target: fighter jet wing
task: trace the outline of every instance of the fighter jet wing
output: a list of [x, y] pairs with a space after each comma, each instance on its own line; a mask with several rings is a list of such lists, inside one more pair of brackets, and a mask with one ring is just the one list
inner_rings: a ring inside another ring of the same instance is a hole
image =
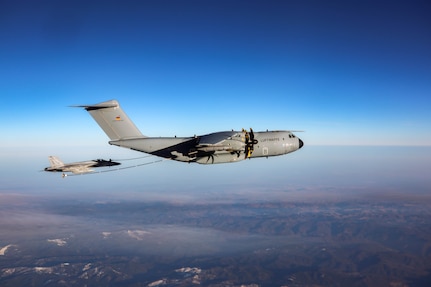
[[74, 174], [80, 174], [87, 173], [95, 171], [91, 169], [86, 166], [75, 166], [73, 167], [69, 167], [68, 170], [69, 171], [73, 173]]

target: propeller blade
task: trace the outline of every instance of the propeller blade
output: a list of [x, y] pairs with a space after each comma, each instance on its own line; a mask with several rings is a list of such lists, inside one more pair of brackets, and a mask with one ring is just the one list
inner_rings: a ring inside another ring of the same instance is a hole
[[243, 129], [243, 131], [245, 134], [245, 159], [248, 158], [250, 158], [253, 152], [254, 148], [254, 144], [257, 144], [258, 141], [254, 139], [254, 133], [251, 127], [249, 132]]

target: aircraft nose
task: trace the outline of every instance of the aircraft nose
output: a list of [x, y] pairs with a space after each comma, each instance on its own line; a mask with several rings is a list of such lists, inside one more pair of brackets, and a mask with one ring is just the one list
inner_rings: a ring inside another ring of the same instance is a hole
[[299, 143], [299, 148], [297, 149], [301, 149], [302, 148], [304, 144], [302, 140], [299, 138], [298, 137]]

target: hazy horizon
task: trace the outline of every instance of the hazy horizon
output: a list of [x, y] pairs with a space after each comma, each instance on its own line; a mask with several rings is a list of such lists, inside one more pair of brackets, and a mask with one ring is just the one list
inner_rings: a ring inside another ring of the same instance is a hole
[[[0, 145], [0, 286], [129, 286], [133, 287], [178, 286], [353, 286], [388, 286], [421, 287], [431, 283], [431, 112], [431, 30], [430, 3], [426, 1], [232, 1], [228, 0], [212, 1], [60, 1], [1, 1], [0, 8], [0, 92], [2, 98], [2, 138]], [[84, 109], [69, 106], [95, 104], [115, 98], [143, 135], [154, 136], [192, 136], [227, 130], [292, 130], [305, 143], [301, 149], [284, 156], [246, 160], [237, 163], [210, 165], [189, 164], [168, 160], [146, 165], [161, 158], [109, 145], [107, 136]], [[116, 167], [96, 169], [96, 173], [62, 178], [60, 173], [45, 172], [50, 154], [67, 162], [101, 159], [120, 161], [122, 170]]]

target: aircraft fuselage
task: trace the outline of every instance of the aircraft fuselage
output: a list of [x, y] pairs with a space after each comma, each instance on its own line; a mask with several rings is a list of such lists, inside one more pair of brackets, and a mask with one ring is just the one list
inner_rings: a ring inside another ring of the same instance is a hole
[[[217, 132], [201, 136], [187, 137], [141, 137], [128, 139], [109, 141], [110, 144], [135, 150], [183, 162], [195, 162], [203, 164], [223, 163], [239, 161], [245, 159], [243, 152], [246, 146], [246, 133], [243, 131], [228, 131], [226, 132]], [[267, 131], [265, 132], [254, 132], [254, 139], [253, 150], [248, 158], [266, 157], [286, 154], [298, 150], [303, 146], [303, 142], [290, 131]]]

